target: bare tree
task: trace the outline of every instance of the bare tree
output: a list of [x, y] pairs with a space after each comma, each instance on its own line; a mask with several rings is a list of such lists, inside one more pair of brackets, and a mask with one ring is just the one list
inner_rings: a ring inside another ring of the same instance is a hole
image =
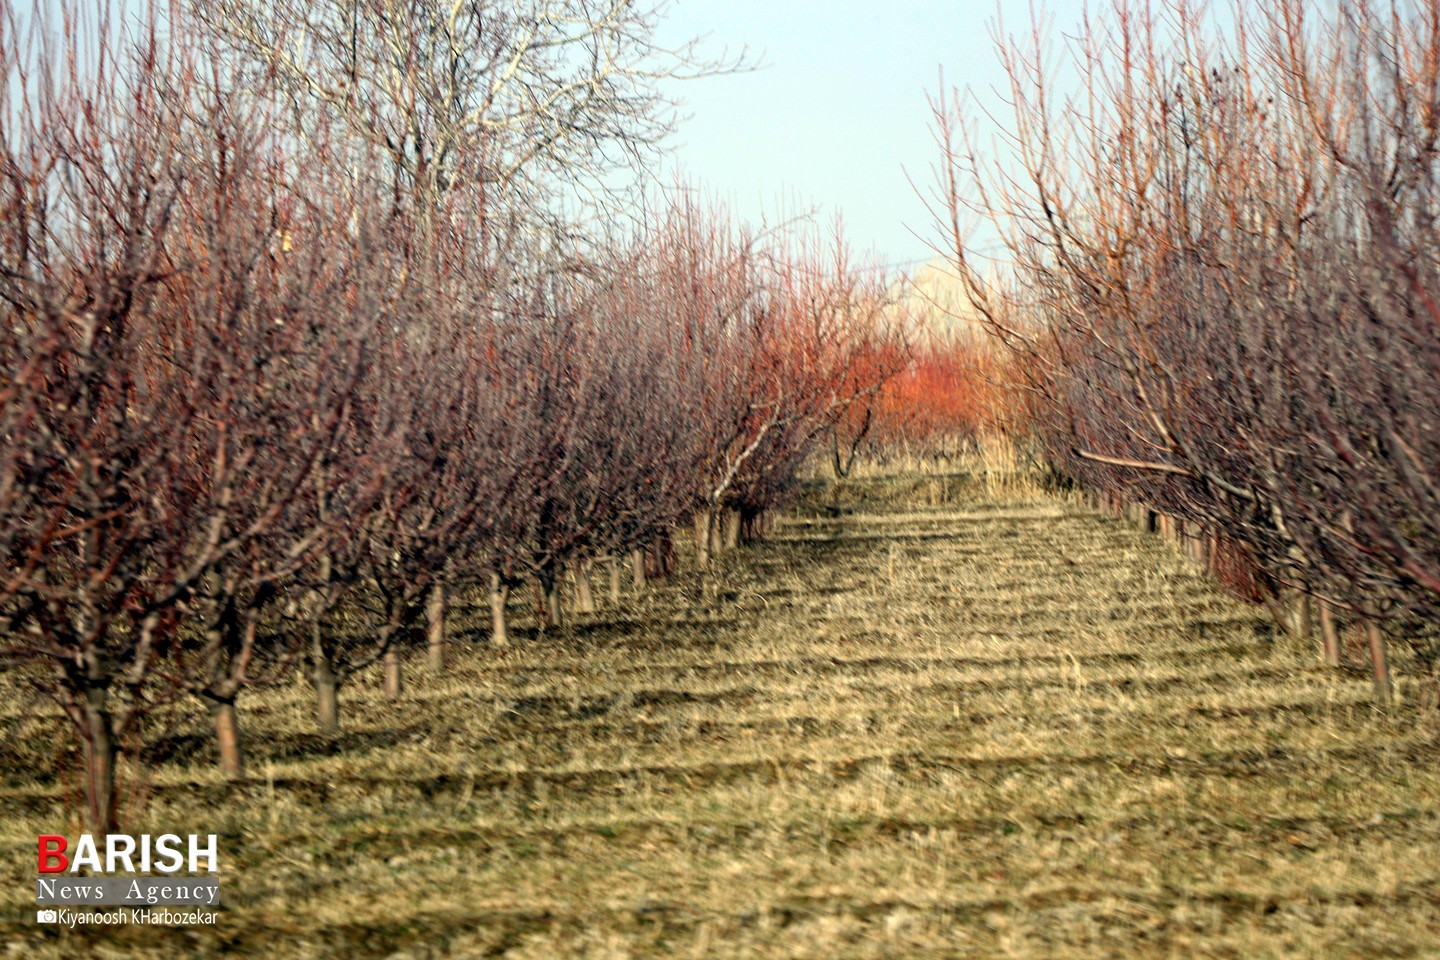
[[[1014, 155], [961, 185], [978, 168], [951, 106], [936, 101], [938, 138], [945, 153], [938, 219], [994, 330], [1026, 355], [1045, 408], [1052, 450], [1071, 473], [1096, 488], [1175, 516], [1202, 530], [1212, 556], [1223, 543], [1237, 545], [1274, 598], [1283, 591], [1316, 592], [1368, 623], [1395, 606], [1425, 618], [1434, 612], [1433, 476], [1433, 318], [1424, 296], [1433, 210], [1437, 13], [1347, 1], [1320, 23], [1303, 0], [1290, 0], [1257, 21], [1245, 10], [1223, 30], [1213, 29], [1201, 8], [1181, 3], [1149, 5], [1120, 1], [1076, 39], [1072, 52], [1086, 67], [1082, 91], [1064, 102], [1040, 57], [1041, 32], [1001, 48], [1012, 77]], [[1025, 338], [1003, 322], [1004, 309], [968, 258], [960, 226], [967, 202], [1001, 225], [1043, 333]], [[1376, 694], [1389, 696], [1383, 645], [1375, 644]], [[1305, 629], [1303, 620], [1276, 606], [1277, 620]]]
[[[0, 293], [8, 339], [4, 359], [16, 377], [7, 393], [5, 421], [16, 450], [4, 480], [4, 660], [42, 666], [29, 676], [57, 700], [74, 722], [84, 744], [91, 823], [100, 832], [117, 826], [116, 760], [121, 741], [137, 734], [148, 707], [189, 685], [179, 663], [190, 627], [181, 620], [256, 553], [328, 444], [338, 419], [297, 376], [346, 353], [316, 354], [321, 344], [265, 285], [277, 272], [263, 264], [279, 255], [265, 201], [270, 169], [245, 117], [223, 117], [228, 107], [206, 102], [197, 79], [205, 62], [179, 33], [122, 43], [103, 21], [95, 29], [92, 71], [78, 69], [82, 31], [67, 29], [68, 47], [46, 46], [32, 61], [15, 32], [6, 34], [7, 126], [0, 138], [8, 202]], [[281, 543], [266, 569], [283, 570], [313, 537]], [[342, 394], [353, 370], [341, 362], [334, 370]]]
[[613, 0], [529, 0], [509, 4], [486, 0], [408, 0], [295, 2], [291, 0], [222, 0], [190, 3], [190, 12], [247, 62], [274, 73], [289, 95], [302, 127], [315, 130], [338, 123], [386, 153], [395, 189], [434, 198], [458, 183], [483, 184], [490, 193], [490, 213], [524, 209], [527, 216], [556, 215], [555, 198], [602, 202], [621, 182], [610, 174], [622, 167], [638, 172], [671, 131], [675, 112], [660, 88], [665, 80], [737, 68], [742, 60], [702, 61], [693, 40], [677, 49], [663, 49], [655, 37], [666, 4]]
[[[295, 575], [357, 532], [388, 478], [372, 436], [354, 461], [339, 455], [355, 448], [356, 404], [388, 311], [386, 287], [375, 276], [384, 243], [372, 224], [375, 204], [346, 203], [332, 163], [297, 152], [262, 90], [252, 87], [243, 99], [213, 80], [197, 88], [194, 109], [198, 130], [186, 150], [187, 172], [176, 206], [182, 224], [166, 251], [171, 260], [184, 266], [183, 281], [169, 284], [156, 308], [188, 333], [171, 350], [182, 360], [201, 337], [210, 353], [228, 358], [240, 376], [204, 378], [211, 388], [197, 454], [186, 458], [188, 488], [228, 504], [230, 526], [254, 532], [243, 546], [225, 555], [187, 591], [182, 607], [190, 626], [181, 630], [166, 669], [207, 706], [215, 721], [221, 768], [230, 777], [244, 774], [237, 701], [245, 686], [280, 679], [300, 650], [293, 591]], [[344, 510], [317, 510], [318, 504], [344, 505]]]

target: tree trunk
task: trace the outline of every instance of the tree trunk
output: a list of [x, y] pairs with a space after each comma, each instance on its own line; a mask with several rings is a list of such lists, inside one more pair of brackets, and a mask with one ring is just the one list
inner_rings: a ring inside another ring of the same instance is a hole
[[210, 701], [210, 710], [214, 724], [221, 772], [228, 779], [242, 779], [245, 773], [240, 731], [236, 706], [233, 700], [227, 701]]
[[1267, 587], [1261, 591], [1261, 599], [1274, 626], [1274, 635], [1277, 639], [1283, 636], [1288, 636], [1293, 627], [1293, 622], [1288, 609], [1282, 598]]
[[392, 647], [386, 650], [383, 659], [383, 693], [387, 698], [392, 700], [399, 699], [403, 693], [403, 670], [399, 651]]
[[596, 609], [590, 577], [591, 561], [587, 560], [574, 565], [573, 570], [575, 579], [576, 601], [576, 611], [582, 613], [594, 613]]
[[741, 544], [742, 515], [739, 509], [733, 508], [727, 508], [723, 515], [723, 548], [728, 551], [737, 549]]
[[492, 645], [496, 647], [508, 647], [509, 641], [506, 614], [506, 605], [510, 588], [502, 579], [498, 573], [491, 573], [489, 597], [492, 616]]
[[1262, 599], [1279, 632], [1296, 639], [1303, 640], [1309, 638], [1309, 627], [1308, 606], [1302, 609], [1301, 599], [1306, 595], [1300, 594], [1287, 597], [1288, 590], [1272, 583], [1269, 589], [1264, 590]]
[[1303, 640], [1312, 640], [1312, 606], [1310, 594], [1303, 592], [1298, 592], [1292, 602], [1292, 618], [1294, 622], [1294, 636]]
[[1331, 604], [1322, 600], [1319, 606], [1319, 617], [1322, 634], [1324, 661], [1328, 666], [1337, 667], [1341, 665], [1341, 648], [1338, 628], [1335, 621], [1334, 610]]
[[645, 551], [641, 549], [636, 549], [631, 552], [631, 562], [634, 588], [638, 591], [646, 589], [645, 556]]
[[427, 606], [427, 656], [429, 669], [436, 673], [443, 672], [445, 664], [446, 626], [445, 622], [446, 608], [446, 592], [443, 584], [438, 582], [432, 588]]
[[830, 433], [831, 441], [831, 458], [834, 478], [838, 480], [846, 478], [849, 473], [849, 468], [842, 460], [838, 429], [832, 428]]
[[552, 625], [557, 629], [562, 629], [565, 625], [565, 615], [563, 593], [561, 583], [557, 577], [551, 583], [547, 592], [547, 615]]
[[1367, 632], [1376, 699], [1383, 705], [1389, 706], [1393, 701], [1393, 687], [1385, 639], [1378, 620], [1372, 619], [1367, 623]]
[[539, 581], [542, 593], [543, 605], [543, 612], [548, 625], [559, 629], [563, 627], [563, 605], [559, 580], [554, 571], [548, 569], [540, 572]]
[[707, 507], [697, 511], [693, 517], [697, 565], [702, 569], [709, 566], [712, 555], [713, 532], [715, 524], [715, 511]]
[[662, 578], [671, 576], [675, 571], [677, 564], [677, 556], [672, 533], [668, 528], [654, 539], [650, 546], [650, 551], [653, 557], [653, 563], [649, 568], [650, 575]]
[[116, 778], [116, 766], [118, 747], [107, 702], [108, 692], [104, 687], [87, 690], [84, 706], [86, 725], [84, 745], [90, 825], [93, 833], [100, 837], [118, 832], [118, 798]]
[[753, 543], [760, 539], [763, 533], [764, 511], [743, 510], [740, 515], [740, 525], [739, 536], [740, 542], [748, 544]]
[[621, 562], [619, 558], [612, 556], [609, 561], [609, 572], [610, 596], [612, 605], [618, 605], [621, 601]]
[[316, 637], [312, 655], [312, 672], [311, 679], [317, 695], [317, 724], [321, 732], [329, 734], [338, 732], [340, 727], [338, 693], [339, 679], [318, 637], [320, 627], [315, 626]]

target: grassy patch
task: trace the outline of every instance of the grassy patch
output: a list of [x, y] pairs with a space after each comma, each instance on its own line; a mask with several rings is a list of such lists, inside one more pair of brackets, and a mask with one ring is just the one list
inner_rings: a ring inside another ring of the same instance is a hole
[[[74, 752], [62, 744], [59, 719], [6, 692], [0, 827], [9, 850], [0, 884], [0, 937], [21, 957], [424, 957], [1427, 956], [1440, 938], [1440, 753], [1407, 687], [1395, 711], [1374, 710], [1364, 677], [1317, 668], [1315, 650], [1273, 641], [1257, 612], [1225, 598], [1163, 543], [1029, 487], [944, 475], [864, 478], [808, 491], [771, 541], [579, 619], [569, 634], [534, 637], [517, 606], [518, 646], [502, 653], [465, 640], [445, 677], [429, 677], [417, 662], [404, 700], [387, 703], [372, 677], [343, 692], [343, 734], [316, 735], [304, 685], [260, 692], [243, 702], [251, 777], [235, 786], [218, 778], [203, 718], [179, 713], [146, 741], [132, 829], [221, 834], [225, 907], [217, 928], [58, 931], [31, 923], [34, 835], [75, 828], [80, 805]], [[484, 637], [479, 603], [456, 610], [460, 637]]]

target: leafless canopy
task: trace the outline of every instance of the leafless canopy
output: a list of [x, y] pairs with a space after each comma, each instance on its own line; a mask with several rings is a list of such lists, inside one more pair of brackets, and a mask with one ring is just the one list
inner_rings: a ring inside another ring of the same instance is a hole
[[[1045, 30], [1000, 44], [1011, 78], [1010, 151], [992, 163], [976, 161], [972, 130], [950, 96], [934, 103], [944, 162], [937, 211], [948, 243], [995, 327], [1022, 353], [1045, 408], [1052, 453], [1081, 483], [1190, 521], [1240, 548], [1271, 587], [1310, 591], [1362, 618], [1387, 610], [1430, 620], [1440, 614], [1440, 444], [1440, 316], [1433, 295], [1436, 280], [1437, 120], [1440, 116], [1440, 11], [1434, 6], [1352, 0], [1325, 7], [1300, 0], [1244, 8], [1222, 24], [1201, 4], [1115, 2], [1068, 46], [1083, 81], [1068, 98], [1044, 58]], [[985, 285], [965, 246], [961, 224], [976, 209], [1006, 235], [1023, 302]], [[1028, 310], [1039, 333], [1021, 337], [1005, 318]]]

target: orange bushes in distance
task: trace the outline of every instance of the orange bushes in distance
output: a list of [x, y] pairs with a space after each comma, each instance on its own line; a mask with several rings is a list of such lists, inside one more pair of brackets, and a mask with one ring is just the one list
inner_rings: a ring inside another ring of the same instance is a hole
[[997, 429], [1005, 418], [998, 357], [980, 335], [954, 334], [927, 337], [915, 348], [909, 365], [882, 390], [876, 443], [884, 447], [897, 447], [918, 452], [940, 452], [958, 442], [969, 441], [992, 429]]
[[882, 380], [872, 396], [851, 406], [837, 424], [831, 444], [831, 465], [836, 476], [847, 476], [855, 460], [863, 456], [885, 461], [895, 458], [940, 458], [953, 456], [989, 435], [1019, 431], [1027, 420], [1008, 385], [1015, 378], [1006, 365], [1015, 363], [982, 331], [964, 324], [957, 307], [917, 306], [902, 299], [888, 306], [887, 336], [875, 336], [857, 370], [889, 368], [895, 372]]

